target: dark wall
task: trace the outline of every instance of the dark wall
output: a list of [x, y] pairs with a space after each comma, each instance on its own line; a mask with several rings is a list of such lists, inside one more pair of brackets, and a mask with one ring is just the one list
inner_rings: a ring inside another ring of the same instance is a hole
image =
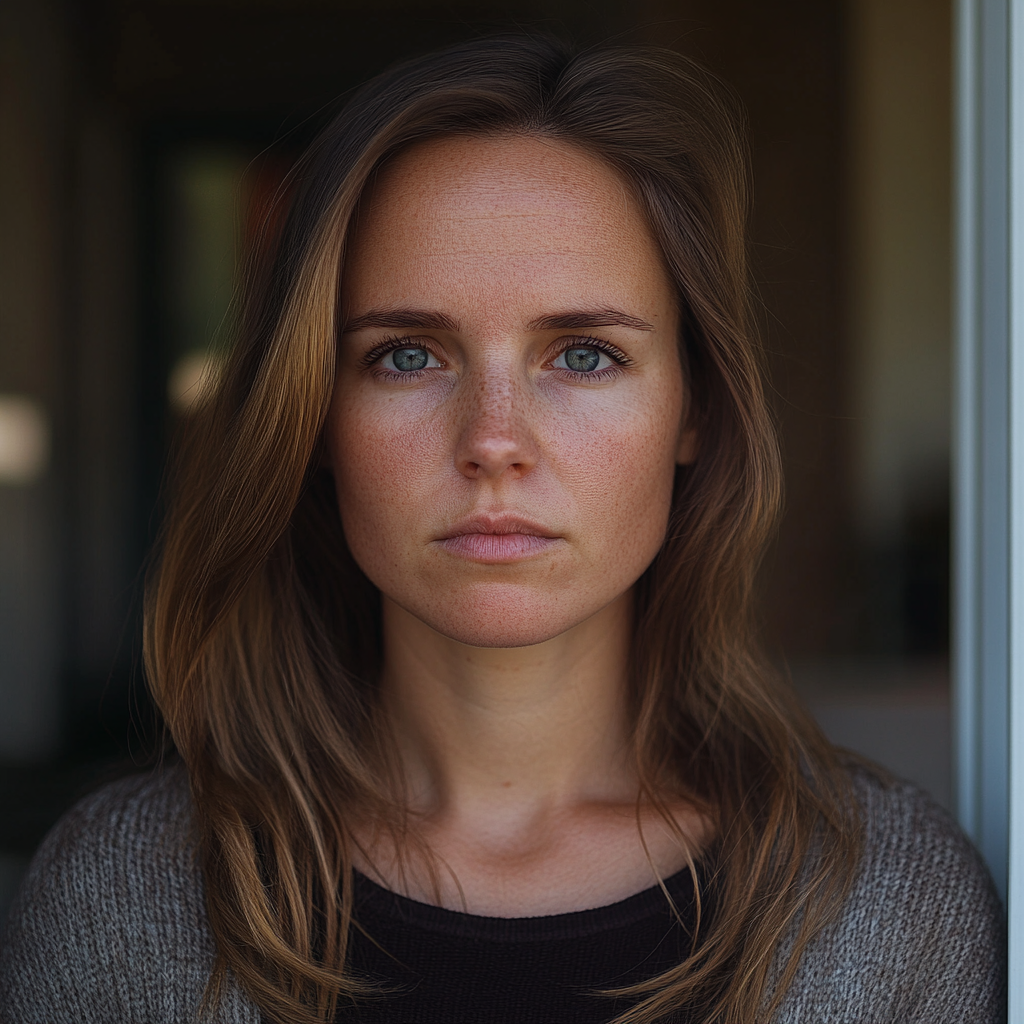
[[748, 112], [753, 176], [752, 241], [755, 273], [786, 472], [786, 511], [777, 543], [768, 556], [764, 576], [766, 635], [770, 648], [797, 659], [852, 652], [858, 641], [856, 565], [850, 495], [850, 419], [844, 310], [844, 148], [846, 136], [844, 3], [800, 0], [769, 4], [751, 0], [652, 3], [645, 12], [647, 39], [667, 43], [705, 62], [738, 92]]

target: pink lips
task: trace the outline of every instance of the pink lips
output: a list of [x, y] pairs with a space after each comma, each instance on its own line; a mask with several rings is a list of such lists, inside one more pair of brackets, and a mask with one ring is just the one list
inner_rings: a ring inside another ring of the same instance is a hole
[[474, 561], [492, 564], [511, 563], [532, 557], [545, 551], [557, 543], [559, 539], [544, 527], [516, 516], [478, 516], [458, 522], [439, 542], [450, 554]]

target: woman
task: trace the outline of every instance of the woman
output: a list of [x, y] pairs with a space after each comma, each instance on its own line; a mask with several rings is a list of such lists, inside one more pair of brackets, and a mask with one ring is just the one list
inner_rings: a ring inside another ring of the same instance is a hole
[[735, 113], [703, 72], [668, 52], [607, 49], [574, 54], [549, 40], [501, 39], [467, 44], [388, 71], [355, 96], [298, 167], [286, 227], [250, 280], [239, 346], [179, 461], [171, 512], [148, 599], [147, 672], [183, 766], [104, 790], [68, 815], [41, 850], [11, 921], [2, 1002], [10, 1021], [619, 1021], [997, 1021], [1001, 1005], [999, 908], [981, 863], [953, 824], [918, 792], [843, 763], [755, 652], [750, 622], [752, 578], [779, 506], [779, 468], [749, 317], [744, 235], [746, 167]]

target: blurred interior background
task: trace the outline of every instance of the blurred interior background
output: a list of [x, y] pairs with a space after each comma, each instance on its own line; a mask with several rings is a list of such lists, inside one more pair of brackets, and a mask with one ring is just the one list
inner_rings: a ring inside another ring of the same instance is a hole
[[787, 469], [787, 516], [764, 573], [766, 640], [835, 740], [867, 754], [951, 804], [948, 658], [950, 362], [950, 4], [941, 0], [492, 0], [2, 0], [0, 21], [0, 914], [38, 841], [64, 808], [103, 779], [145, 760], [156, 725], [141, 676], [139, 612], [145, 556], [159, 521], [159, 483], [170, 436], [233, 333], [228, 311], [237, 260], [263, 208], [294, 158], [350, 89], [395, 59], [498, 28], [542, 29], [589, 41], [655, 42], [700, 58], [738, 91], [748, 111], [754, 175], [753, 252]]

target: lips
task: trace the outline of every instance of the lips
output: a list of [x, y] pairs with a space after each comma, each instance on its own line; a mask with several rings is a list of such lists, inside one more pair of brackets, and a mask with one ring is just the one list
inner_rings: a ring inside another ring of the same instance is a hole
[[465, 519], [454, 525], [440, 540], [441, 546], [450, 554], [473, 561], [489, 564], [513, 563], [542, 554], [561, 541], [555, 533], [542, 525], [518, 516], [500, 514], [496, 515], [480, 515]]

